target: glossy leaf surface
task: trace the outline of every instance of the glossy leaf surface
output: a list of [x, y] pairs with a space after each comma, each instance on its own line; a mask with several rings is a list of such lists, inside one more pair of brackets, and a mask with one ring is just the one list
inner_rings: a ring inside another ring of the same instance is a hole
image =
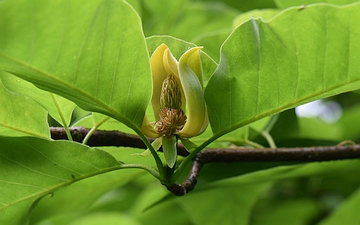
[[206, 87], [205, 94], [209, 112], [209, 117], [212, 129], [215, 134], [225, 133], [259, 119], [285, 110], [313, 100], [323, 98], [358, 89], [360, 85], [360, 67], [356, 60], [360, 57], [360, 45], [358, 41], [360, 37], [360, 29], [357, 25], [360, 21], [360, 3], [349, 7], [338, 7], [327, 5], [318, 5], [310, 6], [300, 11], [296, 9], [285, 10], [271, 21], [251, 20], [236, 29], [223, 45], [221, 51], [221, 58], [219, 66]]
[[0, 5], [0, 29], [2, 33], [0, 40], [0, 68], [19, 77], [31, 82], [40, 88], [60, 95], [73, 101], [86, 110], [100, 112], [115, 118], [133, 128], [140, 127], [151, 90], [150, 85], [150, 69], [147, 50], [142, 32], [139, 18], [133, 9], [125, 2], [112, 0], [108, 1], [104, 0], [94, 2], [84, 1], [69, 2], [63, 1], [49, 1], [39, 0], [35, 3], [23, 0], [7, 1]]
[[11, 137], [2, 137], [0, 140], [1, 145], [0, 156], [0, 188], [1, 192], [0, 199], [0, 208], [1, 222], [5, 224], [19, 224], [26, 221], [30, 208], [42, 197], [53, 192], [61, 187], [67, 186], [75, 181], [103, 173], [119, 168], [121, 164], [106, 152], [75, 143], [71, 143], [66, 141], [50, 141], [29, 137], [21, 137], [17, 138]]

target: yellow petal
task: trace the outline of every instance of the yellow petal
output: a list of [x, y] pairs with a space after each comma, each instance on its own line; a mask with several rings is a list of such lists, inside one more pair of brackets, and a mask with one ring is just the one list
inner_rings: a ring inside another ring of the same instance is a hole
[[165, 49], [163, 57], [164, 67], [168, 74], [172, 74], [176, 76], [177, 77], [179, 77], [178, 72], [178, 62], [172, 54], [170, 50], [171, 49]]
[[162, 135], [158, 133], [153, 127], [150, 123], [148, 119], [145, 114], [143, 121], [141, 129], [141, 131], [146, 137], [153, 138], [157, 138], [161, 136]]
[[154, 52], [151, 57], [150, 60], [151, 67], [152, 73], [152, 79], [153, 89], [151, 102], [156, 121], [160, 120], [159, 115], [159, 111], [161, 107], [160, 104], [160, 98], [163, 81], [165, 80], [168, 74], [168, 73], [165, 68], [164, 65], [163, 59], [164, 53], [168, 48], [168, 46], [164, 44], [161, 44]]
[[181, 83], [187, 103], [187, 121], [183, 129], [179, 132], [179, 136], [185, 137], [189, 138], [198, 135], [205, 130], [208, 122], [207, 111], [203, 92], [202, 81], [198, 78], [202, 78], [202, 73], [200, 57], [200, 52], [199, 52], [202, 47], [194, 47], [189, 50], [182, 55], [179, 62], [179, 75]]
[[201, 84], [202, 87], [203, 85], [203, 80], [202, 75], [203, 73], [202, 68], [200, 50], [203, 48], [201, 47], [195, 47], [191, 49], [184, 53], [184, 55], [190, 54], [187, 56], [189, 57], [187, 60], [187, 65], [194, 71], [198, 78]]
[[205, 131], [209, 123], [208, 116], [207, 107], [205, 104], [205, 114], [206, 112], [204, 120], [203, 125], [199, 133], [199, 135]]

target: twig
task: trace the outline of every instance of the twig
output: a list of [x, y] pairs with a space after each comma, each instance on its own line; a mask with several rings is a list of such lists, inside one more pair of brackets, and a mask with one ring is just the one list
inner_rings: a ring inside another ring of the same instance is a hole
[[[185, 194], [194, 189], [202, 167], [205, 163], [222, 163], [245, 162], [306, 162], [325, 161], [360, 158], [360, 144], [353, 144], [349, 145], [323, 146], [294, 148], [265, 148], [261, 149], [247, 148], [209, 148], [202, 151], [193, 159], [193, 163], [188, 177], [182, 184], [172, 184], [166, 187], [174, 194], [180, 196]], [[138, 136], [124, 133], [117, 131], [96, 131], [89, 140], [88, 146], [123, 146], [147, 149]], [[80, 142], [86, 135], [89, 129], [78, 127], [74, 128], [69, 128], [74, 140]], [[53, 139], [67, 139], [65, 129], [56, 127], [51, 127], [51, 135]], [[189, 154], [181, 144], [178, 145], [178, 154], [184, 156]]]
[[294, 148], [261, 149], [207, 149], [197, 154], [197, 156], [193, 159], [193, 163], [188, 177], [182, 184], [173, 184], [167, 187], [169, 191], [178, 196], [184, 195], [194, 189], [202, 166], [207, 163], [222, 163], [245, 162], [304, 162], [325, 161], [360, 158], [360, 145], [345, 145], [341, 146], [337, 145], [338, 146], [324, 146], [316, 147]]
[[[147, 148], [143, 142], [137, 135], [129, 134], [118, 131], [114, 131], [96, 130], [88, 140], [87, 145], [95, 147], [100, 146], [114, 146], [131, 147], [145, 149]], [[90, 129], [82, 127], [69, 127], [69, 129], [74, 141], [81, 143], [88, 133]], [[50, 130], [51, 134], [51, 138], [57, 140], [63, 140], [67, 139], [66, 133], [64, 128], [60, 127], [51, 127]], [[185, 156], [190, 155], [186, 150], [183, 145], [179, 144], [178, 147], [178, 155]], [[151, 142], [155, 139], [149, 139]]]

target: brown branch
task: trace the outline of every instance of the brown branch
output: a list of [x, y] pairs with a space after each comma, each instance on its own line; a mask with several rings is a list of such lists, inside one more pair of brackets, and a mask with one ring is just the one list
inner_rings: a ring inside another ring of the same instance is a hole
[[[100, 146], [104, 146], [131, 147], [145, 149], [147, 148], [141, 139], [137, 135], [129, 134], [118, 131], [111, 131], [97, 130], [93, 134], [88, 141], [87, 145], [94, 147]], [[91, 129], [80, 127], [70, 127], [69, 129], [71, 134], [74, 141], [78, 142], [82, 142], [85, 137], [90, 130]], [[62, 140], [60, 139], [66, 140], [68, 139], [64, 128], [60, 127], [50, 127], [51, 138], [57, 140]], [[178, 154], [182, 156], [186, 156], [190, 154], [186, 150], [183, 145], [179, 144], [178, 147]], [[155, 139], [149, 139], [151, 142]]]
[[[117, 146], [132, 147], [146, 149], [146, 146], [138, 136], [117, 131], [110, 131], [96, 130], [89, 140], [87, 144], [94, 147], [99, 146]], [[74, 141], [78, 142], [82, 142], [86, 136], [90, 129], [81, 127], [70, 127], [69, 129], [71, 134]], [[50, 130], [52, 139], [59, 140], [64, 139], [68, 139], [64, 128], [60, 127], [51, 127]]]
[[[278, 148], [274, 149], [268, 148], [261, 149], [247, 148], [209, 148], [202, 151], [193, 159], [193, 163], [188, 177], [182, 184], [173, 184], [166, 187], [174, 194], [180, 196], [185, 194], [194, 189], [200, 172], [203, 165], [207, 163], [213, 163], [252, 162], [310, 162], [360, 158], [360, 145], [351, 144], [353, 145], [322, 146], [295, 148]], [[88, 146], [123, 146], [141, 148], [146, 149], [145, 145], [138, 136], [127, 134], [117, 131], [96, 131], [89, 140]], [[74, 128], [69, 128], [74, 140], [81, 142], [89, 131], [89, 129], [78, 127]], [[54, 139], [67, 139], [66, 134], [63, 128], [51, 127], [51, 137]], [[178, 145], [178, 154], [184, 156], [189, 154], [181, 144]]]
[[360, 145], [343, 145], [339, 146], [326, 146], [312, 147], [298, 148], [256, 149], [241, 148], [237, 149], [207, 149], [197, 154], [197, 156], [193, 159], [193, 163], [187, 179], [182, 184], [173, 184], [167, 187], [174, 195], [181, 196], [194, 189], [200, 172], [203, 165], [207, 163], [214, 163], [251, 162], [303, 162], [326, 161], [345, 159], [351, 159], [360, 158]]

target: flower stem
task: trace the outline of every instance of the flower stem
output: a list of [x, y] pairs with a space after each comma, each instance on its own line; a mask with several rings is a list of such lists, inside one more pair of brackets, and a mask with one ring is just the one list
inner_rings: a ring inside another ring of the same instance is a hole
[[166, 172], [165, 172], [163, 164], [159, 156], [156, 151], [153, 147], [150, 142], [139, 130], [135, 130], [144, 143], [150, 151], [155, 160], [159, 173], [159, 180], [162, 181], [165, 179], [166, 179]]
[[110, 117], [106, 117], [99, 122], [95, 124], [94, 125], [91, 129], [87, 134], [83, 140], [82, 142], [83, 144], [87, 144], [90, 138], [97, 129], [100, 126], [109, 119], [110, 119]]
[[263, 129], [261, 133], [264, 138], [266, 139], [269, 144], [270, 147], [272, 148], [276, 148], [276, 145], [271, 135], [270, 136], [270, 132], [273, 127], [277, 121], [279, 117], [279, 114], [276, 114], [272, 116], [269, 121]]

